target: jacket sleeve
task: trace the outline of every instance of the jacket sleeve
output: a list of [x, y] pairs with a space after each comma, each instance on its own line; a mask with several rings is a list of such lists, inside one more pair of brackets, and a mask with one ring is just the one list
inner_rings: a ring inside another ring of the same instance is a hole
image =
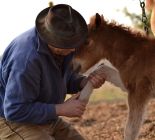
[[67, 89], [67, 93], [73, 94], [79, 92], [81, 90], [82, 90], [81, 82], [85, 77], [86, 79], [86, 77], [75, 72], [71, 69], [70, 72], [70, 77], [68, 83]]
[[18, 69], [17, 70], [16, 65], [11, 67], [11, 69], [7, 71], [3, 71], [3, 76], [7, 79], [6, 82], [6, 88], [4, 102], [4, 114], [7, 120], [19, 122], [26, 122], [30, 123], [41, 124], [51, 122], [51, 121], [56, 119], [57, 117], [54, 104], [49, 104], [41, 102], [37, 102], [37, 99], [39, 95], [40, 85], [40, 71], [36, 65], [29, 64], [25, 69]]

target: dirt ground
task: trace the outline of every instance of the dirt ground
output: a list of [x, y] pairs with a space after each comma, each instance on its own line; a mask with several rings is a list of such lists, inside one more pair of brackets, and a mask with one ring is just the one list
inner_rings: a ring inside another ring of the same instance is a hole
[[[123, 131], [125, 124], [125, 123], [127, 116], [127, 109], [126, 102], [124, 101], [118, 101], [116, 102], [103, 102], [92, 104], [88, 104], [87, 110], [82, 118], [77, 118], [67, 119], [86, 139], [87, 140], [122, 140], [123, 138]], [[155, 140], [155, 100], [154, 100], [149, 103], [149, 105], [146, 112], [148, 112], [146, 116], [147, 116], [143, 125], [140, 133], [139, 140]]]

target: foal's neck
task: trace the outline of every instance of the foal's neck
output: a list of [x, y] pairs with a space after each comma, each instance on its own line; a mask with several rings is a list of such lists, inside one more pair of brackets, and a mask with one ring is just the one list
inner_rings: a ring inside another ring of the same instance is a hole
[[119, 68], [123, 66], [128, 59], [132, 56], [137, 49], [139, 44], [141, 44], [142, 40], [144, 41], [144, 38], [139, 34], [139, 36], [137, 36], [138, 34], [134, 34], [129, 30], [122, 28], [124, 27], [115, 26], [111, 27], [109, 24], [106, 29], [100, 30], [103, 33], [100, 33], [102, 37], [101, 42], [103, 49], [106, 52], [102, 52], [104, 53], [104, 57], [108, 59], [115, 67], [119, 69]]

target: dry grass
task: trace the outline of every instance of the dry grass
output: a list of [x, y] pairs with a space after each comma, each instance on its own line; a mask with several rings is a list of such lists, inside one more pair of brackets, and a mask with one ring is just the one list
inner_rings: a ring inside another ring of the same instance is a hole
[[127, 97], [127, 93], [122, 91], [120, 88], [118, 88], [107, 82], [101, 87], [102, 88], [96, 89], [94, 90], [92, 95], [91, 96], [90, 100], [91, 104], [93, 102], [106, 101], [121, 100], [125, 100]]

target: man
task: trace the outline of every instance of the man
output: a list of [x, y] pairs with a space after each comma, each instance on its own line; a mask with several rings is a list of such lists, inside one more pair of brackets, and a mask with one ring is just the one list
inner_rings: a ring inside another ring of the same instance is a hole
[[79, 75], [72, 71], [70, 64], [75, 50], [85, 42], [88, 32], [86, 23], [82, 16], [75, 10], [68, 5], [60, 4], [53, 7], [45, 9], [39, 13], [36, 19], [36, 26], [17, 37], [12, 41], [4, 53], [0, 67], [0, 140], [55, 140], [84, 140], [84, 138], [73, 128], [63, 120], [58, 116], [77, 117], [81, 117], [85, 110], [86, 104], [77, 99], [80, 94], [77, 94], [66, 101], [64, 100], [67, 93], [77, 93], [81, 90], [88, 79], [92, 82], [94, 88], [100, 87], [105, 82], [104, 76], [101, 76], [95, 73], [90, 74], [87, 78]]

